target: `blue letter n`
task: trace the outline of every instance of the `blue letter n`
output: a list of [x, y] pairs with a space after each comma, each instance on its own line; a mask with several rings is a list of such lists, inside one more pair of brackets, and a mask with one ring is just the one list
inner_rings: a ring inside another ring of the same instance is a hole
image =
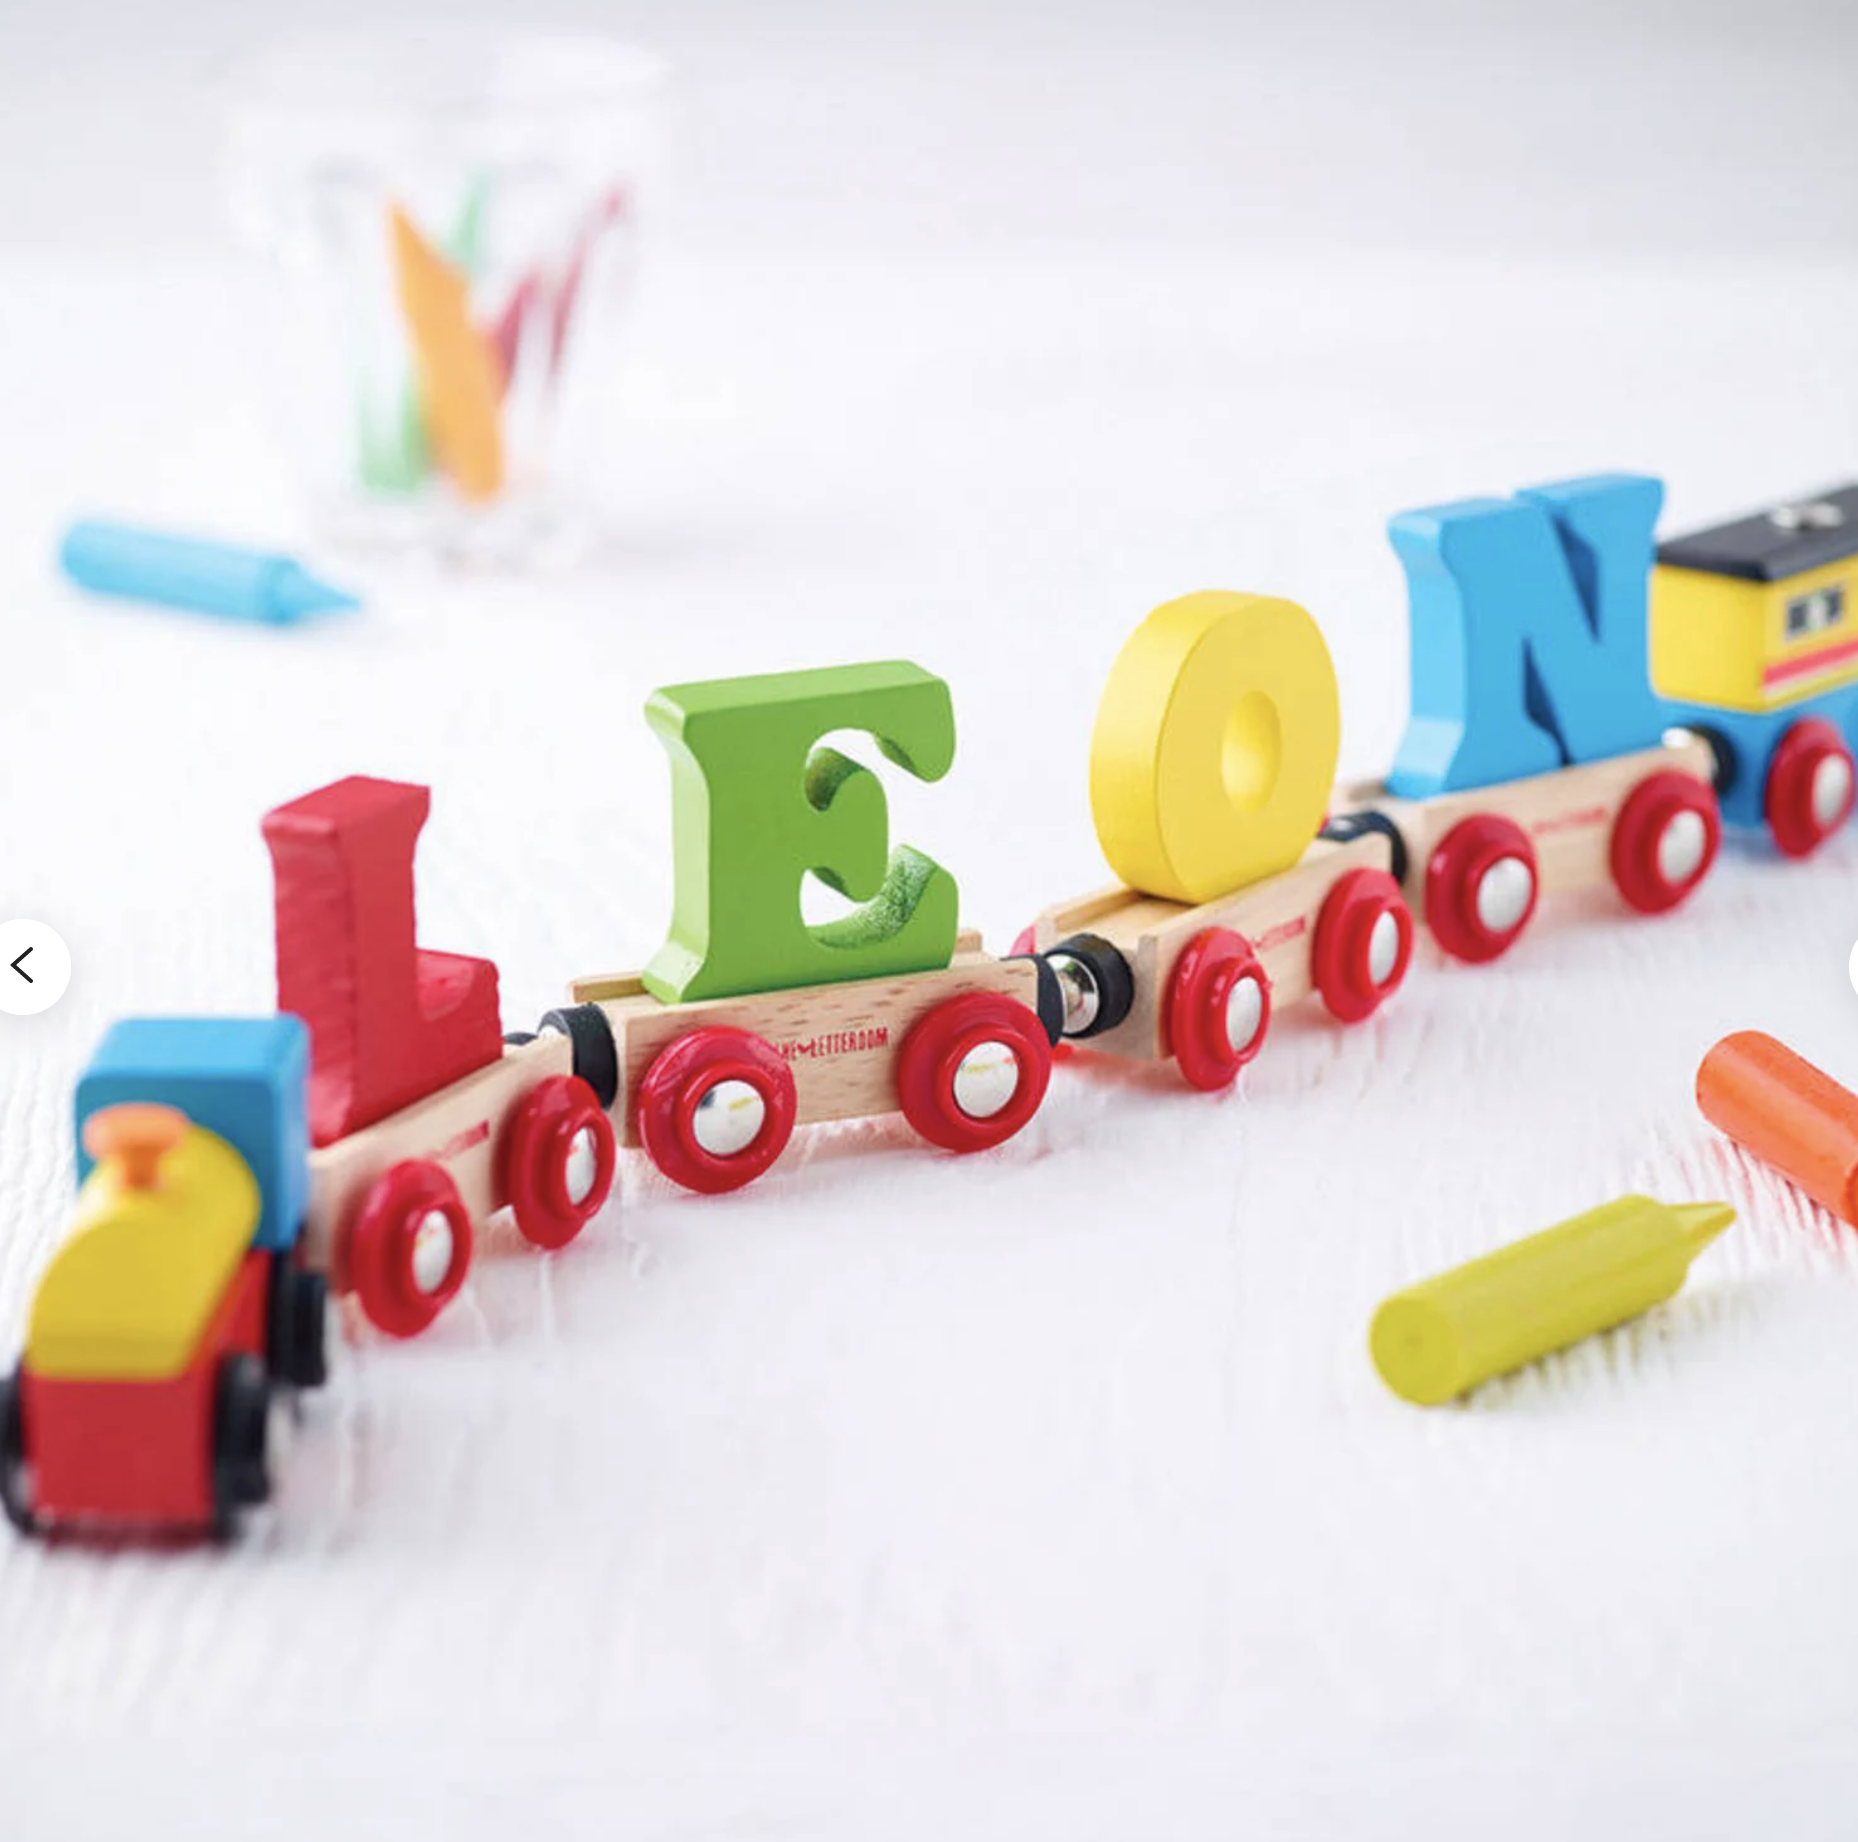
[[1473, 500], [1396, 516], [1389, 533], [1410, 582], [1412, 714], [1387, 784], [1393, 793], [1412, 798], [1499, 783], [1653, 745], [1664, 727], [1648, 680], [1647, 589], [1663, 483], [1654, 478], [1611, 474], [1540, 487], [1506, 500]]

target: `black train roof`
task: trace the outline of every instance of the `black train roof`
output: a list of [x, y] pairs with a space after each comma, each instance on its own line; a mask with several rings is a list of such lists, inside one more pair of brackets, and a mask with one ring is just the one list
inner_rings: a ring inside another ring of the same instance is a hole
[[1667, 565], [1758, 582], [1776, 582], [1858, 554], [1858, 485], [1850, 485], [1790, 502], [1659, 544], [1657, 560]]

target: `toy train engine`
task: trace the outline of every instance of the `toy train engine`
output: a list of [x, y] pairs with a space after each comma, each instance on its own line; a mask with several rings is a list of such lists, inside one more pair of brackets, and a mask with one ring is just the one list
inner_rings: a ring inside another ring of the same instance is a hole
[[1704, 738], [1714, 752], [1717, 792], [1732, 823], [1765, 827], [1786, 856], [1807, 856], [1850, 818], [1858, 790], [1852, 753], [1858, 738], [1858, 486], [1847, 486], [1804, 502], [1789, 503], [1666, 542], [1659, 547], [1651, 592], [1651, 675], [1657, 691], [1668, 700], [1667, 719]]
[[1058, 988], [1061, 1031], [1091, 1049], [1143, 1060], [1172, 1058], [1191, 1086], [1222, 1089], [1261, 1051], [1274, 1014], [1315, 994], [1338, 1021], [1355, 1022], [1370, 1016], [1402, 983], [1413, 951], [1413, 917], [1393, 875], [1391, 841], [1373, 830], [1345, 840], [1318, 838], [1339, 747], [1339, 702], [1333, 666], [1316, 622], [1295, 602], [1209, 591], [1162, 605], [1135, 631], [1111, 670], [1091, 742], [1091, 799], [1099, 840], [1121, 884], [1045, 910], [1019, 944], [1035, 950]]
[[1645, 676], [1647, 577], [1662, 486], [1637, 476], [1595, 476], [1496, 499], [1467, 501], [1397, 516], [1389, 529], [1408, 578], [1412, 647], [1412, 705], [1408, 728], [1388, 780], [1339, 788], [1327, 837], [1386, 836], [1405, 895], [1441, 947], [1455, 959], [1484, 963], [1505, 953], [1527, 930], [1543, 894], [1612, 886], [1630, 907], [1648, 915], [1676, 907], [1701, 883], [1716, 857], [1721, 831], [1710, 746], [1695, 736], [1673, 735]]
[[127, 1020], [108, 1032], [76, 1093], [81, 1178], [71, 1232], [42, 1276], [30, 1310], [22, 1361], [0, 1391], [0, 1503], [21, 1530], [168, 1529], [230, 1534], [242, 1513], [269, 1497], [271, 1410], [276, 1391], [319, 1386], [325, 1377], [326, 1286], [300, 1262], [299, 1234], [307, 1200], [306, 1031], [295, 1017], [250, 1020]]
[[[894, 661], [673, 687], [655, 693], [646, 714], [669, 748], [673, 770], [675, 881], [671, 935], [643, 972], [576, 979], [573, 1007], [545, 1017], [541, 1040], [572, 1044], [573, 1066], [612, 1110], [626, 1144], [641, 1146], [659, 1170], [686, 1188], [710, 1194], [739, 1188], [768, 1170], [799, 1124], [901, 1112], [921, 1136], [947, 1151], [979, 1151], [1005, 1142], [1034, 1116], [1047, 1088], [1060, 999], [1050, 972], [1031, 959], [1001, 960], [982, 952], [978, 935], [958, 929], [957, 885], [946, 869], [908, 845], [889, 848], [885, 799], [876, 775], [819, 740], [830, 732], [863, 731], [892, 763], [925, 780], [939, 779], [953, 762], [954, 722], [947, 685], [917, 666]], [[810, 873], [859, 906], [821, 926], [802, 915], [802, 881]]]

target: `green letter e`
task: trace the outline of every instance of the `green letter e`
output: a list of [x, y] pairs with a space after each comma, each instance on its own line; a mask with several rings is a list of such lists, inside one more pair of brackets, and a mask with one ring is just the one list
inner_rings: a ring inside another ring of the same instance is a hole
[[[912, 664], [894, 661], [660, 688], [648, 701], [645, 714], [670, 753], [673, 780], [674, 906], [670, 934], [642, 976], [646, 989], [667, 1002], [693, 1000], [941, 968], [951, 961], [957, 929], [957, 887], [949, 872], [907, 845], [889, 852], [886, 800], [877, 776], [818, 740], [836, 729], [870, 733], [885, 757], [925, 782], [946, 774], [954, 752], [953, 711], [947, 684]], [[862, 907], [829, 925], [809, 927], [801, 911], [801, 884], [808, 871]]]

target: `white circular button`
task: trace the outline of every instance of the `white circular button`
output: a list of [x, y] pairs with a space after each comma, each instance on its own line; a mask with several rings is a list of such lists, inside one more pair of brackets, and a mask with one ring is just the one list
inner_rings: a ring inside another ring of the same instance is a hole
[[34, 1015], [49, 1009], [64, 995], [70, 981], [71, 963], [69, 951], [61, 937], [45, 923], [21, 918], [0, 923], [0, 1011], [17, 1016]]

